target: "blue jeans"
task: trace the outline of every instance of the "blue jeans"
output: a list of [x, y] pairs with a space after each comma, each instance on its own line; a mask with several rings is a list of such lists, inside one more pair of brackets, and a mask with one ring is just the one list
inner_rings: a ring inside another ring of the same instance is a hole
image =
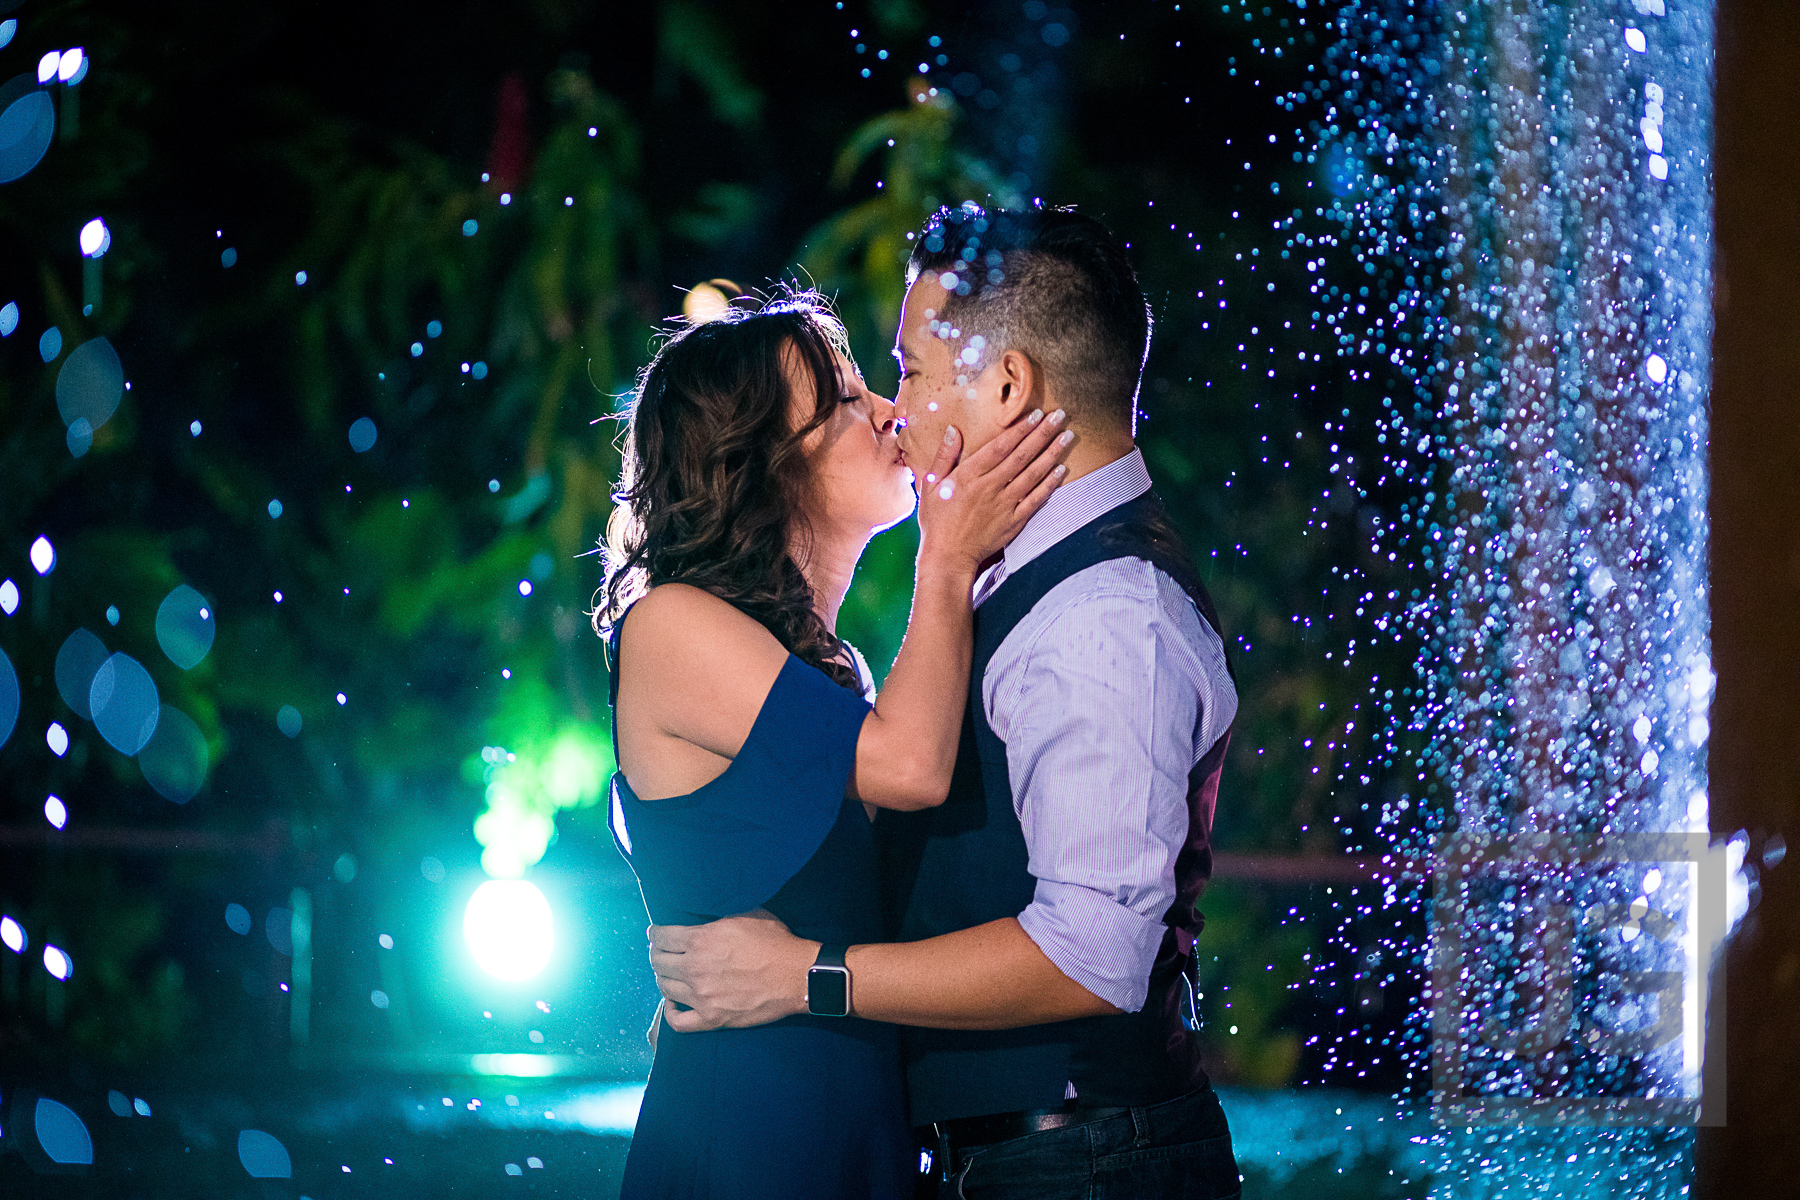
[[1090, 1123], [1032, 1134], [971, 1150], [938, 1192], [939, 1200], [1238, 1200], [1242, 1190], [1225, 1113], [1209, 1085], [1181, 1097]]

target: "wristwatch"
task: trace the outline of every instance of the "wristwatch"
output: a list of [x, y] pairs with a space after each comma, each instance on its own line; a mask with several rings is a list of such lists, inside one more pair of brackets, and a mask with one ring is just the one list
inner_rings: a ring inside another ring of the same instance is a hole
[[808, 971], [807, 984], [808, 1011], [811, 1015], [845, 1017], [850, 1014], [850, 973], [844, 961], [848, 945], [822, 945], [813, 967]]

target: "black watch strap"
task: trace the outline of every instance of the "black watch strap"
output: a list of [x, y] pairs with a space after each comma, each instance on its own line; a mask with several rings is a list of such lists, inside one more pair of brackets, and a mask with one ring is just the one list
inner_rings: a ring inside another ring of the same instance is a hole
[[808, 1010], [811, 1015], [842, 1017], [848, 1016], [850, 1011], [850, 973], [845, 963], [848, 944], [823, 944], [813, 966], [808, 972], [807, 989]]

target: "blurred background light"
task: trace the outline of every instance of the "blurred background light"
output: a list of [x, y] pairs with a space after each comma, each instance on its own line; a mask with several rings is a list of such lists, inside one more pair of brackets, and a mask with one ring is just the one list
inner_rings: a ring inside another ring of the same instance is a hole
[[173, 803], [184, 804], [196, 794], [204, 783], [210, 762], [210, 756], [204, 735], [197, 724], [184, 711], [162, 704], [154, 732], [138, 754], [138, 762], [146, 780], [157, 793]]
[[47, 574], [55, 567], [56, 554], [52, 543], [44, 536], [40, 535], [30, 546], [29, 557], [34, 568], [40, 576]]
[[9, 578], [0, 583], [0, 611], [9, 617], [16, 611], [19, 601], [17, 585]]
[[91, 1165], [94, 1161], [93, 1143], [85, 1124], [71, 1108], [53, 1100], [41, 1097], [36, 1100], [33, 1112], [33, 1129], [42, 1152], [52, 1163], [64, 1166]]
[[469, 900], [464, 916], [464, 938], [479, 967], [500, 980], [519, 981], [534, 977], [548, 965], [554, 949], [553, 913], [541, 891], [531, 882], [516, 880], [490, 880], [479, 886]]
[[92, 720], [90, 703], [91, 689], [95, 676], [111, 653], [101, 639], [84, 628], [77, 628], [64, 642], [55, 657], [53, 674], [57, 691], [68, 706], [83, 719]]
[[292, 1177], [291, 1157], [284, 1145], [272, 1135], [261, 1130], [247, 1129], [240, 1132], [237, 1146], [240, 1163], [252, 1178], [273, 1178], [286, 1179]]
[[52, 140], [56, 126], [55, 105], [47, 93], [32, 86], [29, 76], [21, 76], [0, 87], [0, 183], [9, 182], [27, 174], [41, 161]]
[[0, 649], [0, 747], [6, 743], [15, 725], [20, 705], [20, 692], [16, 675], [10, 660], [4, 652]]
[[28, 944], [28, 938], [20, 924], [11, 916], [0, 917], [0, 943], [16, 954], [22, 953]]
[[49, 51], [40, 58], [37, 68], [37, 79], [40, 84], [47, 84], [56, 77], [61, 55], [59, 51]]
[[117, 410], [125, 390], [122, 363], [115, 349], [105, 337], [96, 337], [84, 342], [71, 351], [58, 371], [55, 388], [58, 411], [65, 424], [72, 427], [79, 421], [86, 420], [88, 436], [107, 423]]
[[19, 310], [16, 302], [9, 301], [6, 305], [0, 308], [0, 337], [10, 336], [17, 328], [19, 321]]
[[80, 253], [85, 257], [97, 258], [103, 256], [111, 244], [110, 230], [101, 218], [95, 217], [83, 226], [79, 235]]
[[0, 47], [10, 44], [16, 33], [18, 23], [16, 19], [10, 18], [0, 22]]
[[46, 743], [56, 756], [61, 757], [67, 753], [70, 742], [66, 729], [59, 722], [52, 722], [46, 732]]
[[134, 756], [145, 747], [155, 732], [161, 713], [160, 699], [154, 681], [142, 665], [125, 653], [114, 653], [96, 672], [90, 692], [90, 703], [96, 728], [110, 745], [126, 756]]
[[297, 737], [303, 727], [303, 718], [299, 711], [293, 705], [283, 705], [278, 712], [276, 718], [278, 729], [289, 738]]
[[185, 671], [200, 663], [209, 651], [215, 638], [216, 624], [212, 607], [206, 597], [188, 585], [182, 584], [173, 589], [159, 605], [155, 621], [155, 633], [159, 645], [170, 660]]
[[47, 797], [44, 806], [44, 813], [47, 821], [56, 829], [63, 829], [66, 825], [68, 814], [65, 803], [58, 797], [53, 794]]
[[39, 340], [39, 351], [41, 359], [47, 363], [52, 361], [61, 353], [63, 345], [63, 337], [60, 328], [53, 326], [45, 330]]
[[59, 56], [55, 72], [57, 79], [62, 82], [73, 82], [83, 73], [82, 68], [85, 62], [85, 56], [82, 48], [73, 48], [64, 52]]
[[225, 909], [225, 920], [229, 928], [235, 933], [241, 936], [248, 935], [253, 925], [252, 919], [247, 909], [239, 903], [231, 902]]
[[72, 974], [72, 961], [68, 954], [59, 947], [47, 944], [44, 949], [42, 957], [43, 964], [47, 972], [57, 979], [66, 981]]
[[362, 453], [372, 448], [376, 442], [378, 434], [374, 421], [367, 417], [361, 417], [351, 424], [348, 431], [348, 440], [354, 452]]

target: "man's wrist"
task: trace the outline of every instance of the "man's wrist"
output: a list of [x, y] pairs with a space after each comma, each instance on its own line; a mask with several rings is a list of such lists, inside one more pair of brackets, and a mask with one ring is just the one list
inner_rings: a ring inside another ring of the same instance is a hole
[[809, 1012], [809, 974], [822, 946], [821, 942], [815, 940], [797, 939], [796, 960], [798, 967], [798, 988], [789, 990], [788, 1015], [803, 1015]]

